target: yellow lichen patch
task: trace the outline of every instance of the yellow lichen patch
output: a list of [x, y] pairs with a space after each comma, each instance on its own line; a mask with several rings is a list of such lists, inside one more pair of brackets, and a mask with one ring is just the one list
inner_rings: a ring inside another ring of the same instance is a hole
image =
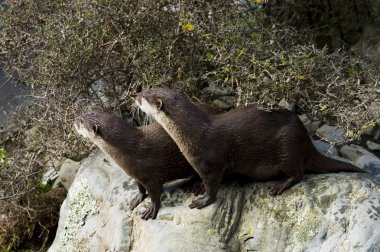
[[297, 243], [305, 244], [311, 240], [312, 240], [315, 235], [317, 234], [318, 228], [320, 226], [322, 217], [323, 215], [321, 212], [316, 209], [312, 208], [308, 208], [301, 214], [293, 216], [297, 218], [295, 222], [293, 227], [294, 229], [294, 234], [292, 238], [292, 243], [296, 244]]
[[254, 232], [254, 228], [255, 227], [251, 226], [247, 228], [246, 226], [246, 222], [244, 222], [242, 226], [241, 231], [238, 237], [238, 239], [246, 239], [248, 237], [252, 237]]
[[183, 29], [181, 30], [187, 31], [191, 31], [195, 30], [195, 25], [189, 22], [188, 22], [184, 24], [182, 24], [181, 28]]
[[210, 229], [209, 230], [208, 228], [207, 233], [209, 236], [213, 236], [214, 234], [214, 230]]

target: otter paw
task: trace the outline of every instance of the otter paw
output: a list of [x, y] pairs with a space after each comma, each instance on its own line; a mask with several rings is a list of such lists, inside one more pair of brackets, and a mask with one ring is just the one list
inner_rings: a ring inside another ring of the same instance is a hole
[[193, 200], [191, 204], [188, 206], [193, 209], [194, 208], [200, 209], [209, 205], [213, 203], [215, 200], [208, 196], [205, 196], [196, 200]]
[[269, 194], [274, 197], [275, 196], [279, 195], [283, 192], [285, 188], [284, 187], [284, 183], [285, 185], [284, 181], [276, 181], [272, 183], [269, 187]]
[[152, 219], [156, 219], [157, 214], [158, 212], [158, 208], [152, 204], [151, 204], [145, 212], [143, 213], [141, 218], [145, 220], [147, 220], [151, 218]]
[[136, 197], [131, 200], [130, 205], [130, 209], [132, 210], [134, 209], [145, 199], [147, 195], [142, 193], [138, 193], [140, 194], [136, 195]]

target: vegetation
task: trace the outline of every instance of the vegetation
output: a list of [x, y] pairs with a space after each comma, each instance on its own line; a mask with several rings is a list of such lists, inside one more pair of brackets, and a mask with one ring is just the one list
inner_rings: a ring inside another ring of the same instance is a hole
[[[325, 48], [316, 48], [307, 32], [300, 32], [286, 25], [271, 21], [260, 11], [252, 12], [226, 1], [172, 1], [130, 0], [126, 1], [96, 0], [55, 1], [7, 0], [5, 7], [0, 8], [0, 53], [2, 61], [9, 73], [15, 73], [19, 80], [31, 86], [35, 105], [22, 113], [18, 126], [23, 129], [13, 134], [12, 139], [18, 145], [9, 163], [0, 162], [0, 182], [5, 196], [0, 196], [1, 214], [5, 212], [9, 222], [13, 219], [5, 210], [18, 208], [23, 210], [19, 213], [26, 217], [31, 234], [38, 224], [37, 219], [30, 214], [35, 208], [28, 199], [39, 193], [39, 179], [44, 168], [57, 157], [66, 157], [78, 160], [85, 156], [90, 147], [73, 132], [72, 123], [75, 116], [91, 109], [98, 108], [119, 113], [127, 111], [136, 93], [148, 87], [166, 85], [185, 92], [191, 97], [207, 99], [200, 90], [209, 85], [233, 87], [236, 91], [236, 107], [252, 103], [264, 108], [273, 108], [283, 98], [297, 103], [299, 112], [307, 112], [313, 117], [319, 117], [336, 122], [354, 136], [358, 136], [363, 127], [379, 119], [365, 109], [368, 104], [379, 99], [376, 89], [379, 82], [378, 77], [364, 61], [351, 50], [341, 50], [330, 52]], [[0, 229], [0, 244], [9, 249], [24, 240], [20, 235], [4, 238], [5, 229]], [[99, 94], [99, 81], [109, 84], [103, 93]], [[30, 128], [37, 132], [33, 137], [24, 133]]]

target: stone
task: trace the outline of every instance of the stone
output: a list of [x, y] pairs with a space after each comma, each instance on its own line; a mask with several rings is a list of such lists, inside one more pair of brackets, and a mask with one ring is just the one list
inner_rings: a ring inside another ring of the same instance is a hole
[[220, 100], [233, 107], [234, 107], [236, 103], [234, 97], [232, 96], [222, 96], [218, 98]]
[[310, 134], [310, 128], [309, 130], [311, 122], [311, 121], [307, 115], [305, 114], [300, 115], [298, 116], [301, 121], [305, 127], [308, 131]]
[[[105, 80], [103, 79], [99, 79], [91, 84], [89, 90], [97, 99], [94, 99], [93, 104], [96, 100], [100, 101], [103, 108], [111, 108], [116, 106], [116, 102], [115, 99], [116, 98], [111, 95], [112, 91], [112, 85]], [[96, 103], [91, 106], [96, 107]]]
[[278, 103], [278, 107], [279, 106], [293, 112], [295, 112], [295, 103], [291, 102], [293, 103], [289, 103], [285, 98], [282, 98], [280, 102]]
[[349, 160], [354, 161], [361, 156], [366, 155], [373, 155], [373, 154], [364, 148], [360, 146], [353, 144], [349, 145], [344, 145], [340, 150], [341, 156]]
[[314, 140], [312, 141], [317, 150], [322, 154], [329, 157], [334, 156], [338, 156], [338, 150], [332, 145], [328, 143], [324, 142], [320, 140]]
[[373, 155], [364, 155], [357, 158], [354, 163], [357, 166], [364, 169], [365, 170], [380, 178], [380, 159], [377, 157]]
[[370, 126], [362, 128], [362, 134], [366, 136], [372, 136], [375, 128], [374, 126]]
[[319, 137], [328, 142], [337, 144], [345, 142], [344, 133], [341, 129], [338, 128], [338, 126], [330, 126], [325, 124], [321, 127], [317, 129], [316, 133]]
[[42, 142], [43, 140], [42, 134], [41, 133], [38, 127], [34, 127], [25, 131], [25, 136], [26, 136], [24, 140], [24, 144], [27, 146], [31, 146], [35, 143], [38, 142]]
[[380, 103], [378, 102], [371, 102], [371, 103], [368, 107], [367, 109], [375, 116], [380, 116]]
[[373, 139], [376, 140], [380, 140], [380, 129], [378, 129], [374, 132], [373, 137]]
[[305, 114], [303, 114], [298, 116], [301, 121], [302, 122], [309, 133], [310, 134], [314, 134], [319, 127], [321, 123], [320, 121], [313, 121]]
[[59, 177], [60, 181], [67, 191], [69, 189], [73, 181], [80, 166], [80, 162], [76, 162], [70, 159], [65, 159], [67, 160], [64, 160], [61, 167], [59, 171]]
[[321, 121], [317, 120], [316, 121], [312, 121], [309, 127], [310, 127], [310, 133], [315, 133], [322, 123]]
[[150, 199], [146, 199], [133, 212], [129, 208], [129, 201], [139, 192], [133, 180], [119, 168], [106, 160], [104, 154], [98, 150], [84, 160], [61, 208], [59, 224], [55, 239], [49, 250], [50, 252], [61, 251], [357, 251], [373, 251], [380, 242], [380, 188], [370, 174], [345, 173], [331, 174], [308, 174], [304, 180], [275, 198], [268, 195], [268, 183], [251, 182], [240, 185], [234, 182], [222, 185], [216, 202], [200, 210], [188, 208], [194, 196], [183, 192], [177, 188], [165, 186], [162, 198], [162, 206], [158, 213], [157, 219], [145, 221], [141, 219], [141, 214], [146, 208]]
[[56, 180], [57, 179], [59, 175], [57, 171], [55, 169], [52, 169], [48, 170], [45, 174], [44, 172], [41, 184], [46, 185], [51, 182]]
[[234, 106], [224, 101], [219, 99], [215, 99], [212, 104], [218, 108], [222, 110], [228, 110], [232, 108]]
[[367, 140], [366, 143], [368, 149], [372, 151], [380, 151], [380, 144], [375, 143], [369, 140]]
[[211, 85], [201, 90], [203, 91], [203, 92], [213, 97], [228, 96], [233, 96], [235, 93], [234, 89], [231, 87], [221, 87], [213, 85]]

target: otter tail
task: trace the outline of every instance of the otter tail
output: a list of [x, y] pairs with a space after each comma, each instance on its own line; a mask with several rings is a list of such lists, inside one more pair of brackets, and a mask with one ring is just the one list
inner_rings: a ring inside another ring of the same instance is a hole
[[325, 173], [344, 172], [352, 172], [365, 173], [367, 172], [349, 163], [327, 157], [321, 154], [315, 149], [313, 151], [311, 162], [312, 161], [310, 166], [309, 167], [309, 172], [316, 173]]

